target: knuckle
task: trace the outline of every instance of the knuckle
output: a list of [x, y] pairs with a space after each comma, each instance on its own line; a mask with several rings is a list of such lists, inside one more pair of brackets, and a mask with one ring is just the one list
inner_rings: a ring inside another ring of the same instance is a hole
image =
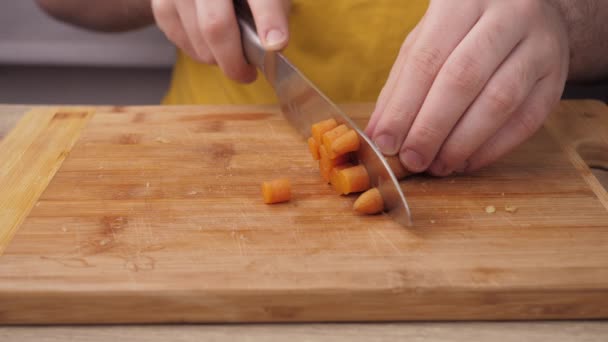
[[208, 16], [201, 24], [201, 31], [207, 40], [212, 42], [216, 42], [221, 40], [226, 34], [226, 32], [230, 30], [230, 22], [227, 17], [217, 16]]
[[484, 96], [489, 108], [490, 108], [489, 112], [496, 114], [509, 113], [514, 111], [519, 98], [520, 88], [516, 85], [518, 84], [511, 81], [507, 81], [502, 83], [500, 86], [492, 85], [487, 88]]
[[172, 7], [171, 3], [169, 1], [165, 0], [152, 0], [151, 5], [154, 14], [158, 19], [158, 17], [162, 17], [169, 13]]
[[233, 65], [231, 64], [224, 68], [224, 73], [230, 78], [234, 80], [242, 80], [246, 78], [247, 74], [247, 69], [246, 65], [242, 64], [237, 64]]
[[410, 62], [412, 67], [418, 72], [427, 77], [434, 77], [437, 73], [441, 67], [442, 63], [442, 53], [438, 48], [426, 47], [425, 48], [421, 48], [411, 52]]
[[542, 14], [544, 10], [542, 1], [532, 0], [512, 0], [512, 4], [518, 16], [525, 18], [530, 19], [535, 18], [538, 14]]
[[453, 168], [457, 166], [468, 158], [470, 154], [465, 146], [461, 146], [460, 144], [447, 142], [442, 149], [438, 157], [448, 168]]
[[419, 125], [412, 129], [411, 136], [412, 137], [408, 136], [408, 140], [411, 141], [412, 145], [419, 146], [431, 146], [435, 144], [439, 144], [443, 140], [442, 135], [440, 131], [428, 125]]
[[207, 52], [204, 52], [200, 51], [202, 52], [197, 52], [199, 61], [206, 64], [215, 64], [215, 60], [212, 54]]
[[405, 126], [410, 122], [412, 122], [414, 117], [415, 117], [415, 113], [410, 112], [405, 109], [403, 104], [390, 101], [387, 106], [383, 114], [382, 119], [380, 123], [384, 131], [393, 131]]
[[465, 55], [446, 66], [444, 73], [447, 79], [448, 87], [462, 93], [476, 93], [481, 87], [484, 81], [479, 69], [481, 71], [480, 64], [476, 58]]
[[526, 137], [532, 136], [542, 125], [544, 121], [544, 115], [537, 111], [531, 111], [522, 115], [517, 119], [517, 123], [524, 134], [525, 138]]

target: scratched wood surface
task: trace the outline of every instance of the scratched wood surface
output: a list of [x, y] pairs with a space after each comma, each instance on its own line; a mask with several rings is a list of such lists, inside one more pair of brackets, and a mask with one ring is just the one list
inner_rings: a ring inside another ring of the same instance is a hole
[[0, 144], [0, 158], [2, 165], [0, 172], [0, 255], [11, 240], [13, 235], [19, 227], [48, 184], [78, 138], [83, 128], [93, 113], [84, 108], [54, 109], [37, 108], [30, 111]]
[[[405, 230], [383, 216], [357, 217], [350, 210], [353, 198], [338, 197], [321, 181], [304, 145], [273, 107], [129, 107], [97, 112], [0, 259], [0, 322], [9, 323], [238, 322], [283, 321], [526, 319], [608, 317], [608, 212], [599, 199], [601, 191], [592, 187], [581, 172], [590, 172], [575, 164], [546, 130], [503, 160], [474, 175], [438, 179], [419, 176], [402, 182], [414, 214], [415, 227]], [[293, 180], [294, 200], [286, 205], [263, 206], [258, 189], [261, 181], [286, 174]], [[370, 106], [348, 106], [348, 112], [363, 121]], [[488, 215], [483, 209], [492, 204], [498, 212]], [[518, 207], [515, 213], [505, 212], [504, 206]]]

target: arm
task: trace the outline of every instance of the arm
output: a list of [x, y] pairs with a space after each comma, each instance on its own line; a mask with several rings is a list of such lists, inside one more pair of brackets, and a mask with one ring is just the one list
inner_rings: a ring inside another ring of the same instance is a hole
[[[243, 54], [241, 40], [232, 0], [57, 0], [37, 0], [39, 6], [52, 16], [60, 20], [89, 29], [110, 32], [120, 32], [139, 28], [155, 23], [175, 45], [197, 61], [208, 64], [216, 64], [232, 79], [243, 82], [253, 82], [257, 74], [255, 68], [248, 64]], [[268, 50], [281, 50], [286, 46], [289, 38], [288, 25], [289, 0], [248, 0], [262, 44]]]
[[154, 23], [154, 19], [151, 4], [151, 0], [95, 0], [91, 1], [73, 0], [37, 0], [38, 5], [51, 16], [74, 25], [80, 26], [88, 29], [109, 32], [118, 32], [131, 30], [140, 28]]
[[604, 0], [554, 0], [555, 4], [562, 14], [565, 20], [568, 33], [570, 48], [570, 61], [569, 80], [586, 80], [599, 79], [608, 77], [608, 36], [608, 3]]

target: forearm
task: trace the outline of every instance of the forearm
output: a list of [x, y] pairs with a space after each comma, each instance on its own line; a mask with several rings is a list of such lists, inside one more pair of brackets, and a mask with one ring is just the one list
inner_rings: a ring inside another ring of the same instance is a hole
[[140, 28], [152, 24], [154, 20], [151, 7], [150, 0], [91, 0], [87, 1], [77, 0], [37, 0], [39, 6], [43, 9], [50, 15], [65, 22], [92, 30], [111, 32], [117, 32], [130, 30]]
[[561, 11], [566, 21], [568, 32], [570, 48], [570, 63], [569, 80], [588, 80], [608, 78], [608, 2], [605, 0], [550, 0], [554, 2]]

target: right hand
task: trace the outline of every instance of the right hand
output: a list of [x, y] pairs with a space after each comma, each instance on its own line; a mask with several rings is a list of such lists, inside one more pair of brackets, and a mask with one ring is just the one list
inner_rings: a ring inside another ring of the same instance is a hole
[[[255, 68], [247, 63], [242, 48], [240, 33], [235, 14], [232, 0], [151, 0], [152, 9], [157, 25], [174, 44], [195, 60], [208, 64], [217, 64], [228, 77], [236, 81], [247, 83], [254, 82], [257, 74]], [[287, 17], [289, 9], [289, 0], [248, 0], [260, 39], [265, 49], [274, 51], [283, 49], [287, 45], [289, 34], [288, 30]]]

